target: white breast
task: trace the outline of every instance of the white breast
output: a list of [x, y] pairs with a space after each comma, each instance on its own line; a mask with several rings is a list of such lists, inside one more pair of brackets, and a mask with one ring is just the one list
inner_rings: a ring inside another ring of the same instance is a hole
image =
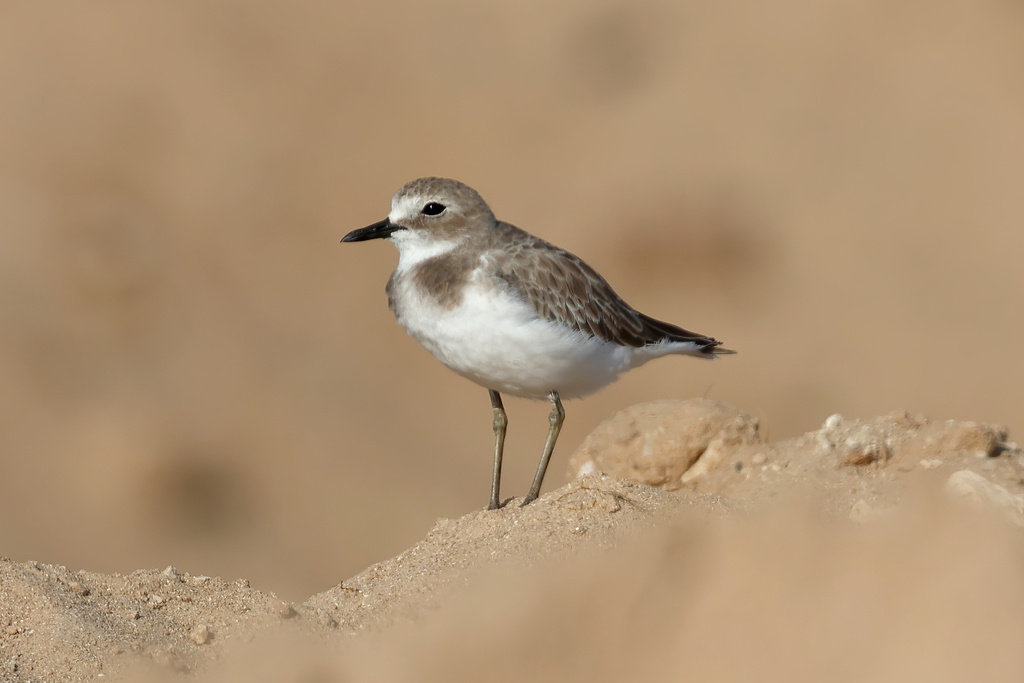
[[440, 361], [455, 372], [487, 388], [511, 395], [537, 399], [545, 398], [552, 391], [558, 391], [562, 398], [578, 397], [594, 392], [615, 380], [620, 373], [634, 366], [633, 350], [590, 337], [564, 326], [538, 318], [533, 308], [484, 278], [483, 269], [477, 269], [470, 278], [460, 302], [452, 308], [443, 307], [419, 290], [409, 273], [408, 262], [396, 271], [391, 294], [395, 304], [396, 316], [403, 327]]

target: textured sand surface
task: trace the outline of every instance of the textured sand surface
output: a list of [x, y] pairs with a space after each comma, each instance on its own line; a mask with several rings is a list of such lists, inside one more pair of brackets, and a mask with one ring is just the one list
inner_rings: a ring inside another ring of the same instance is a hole
[[[243, 579], [229, 581], [167, 569], [112, 576], [8, 559], [2, 562], [3, 680], [64, 682], [103, 676], [128, 679], [190, 674], [204, 680], [350, 681], [447, 680], [643, 680], [690, 677], [730, 680], [917, 679], [956, 681], [972, 676], [1010, 681], [1024, 673], [1024, 661], [1016, 645], [1024, 634], [1024, 536], [1024, 455], [999, 426], [894, 416], [863, 422], [830, 418], [819, 431], [776, 443], [734, 441], [709, 453], [716, 459], [684, 485], [666, 480], [657, 488], [638, 482], [651, 474], [609, 434], [634, 434], [636, 414], [646, 415], [650, 470], [662, 471], [668, 457], [654, 434], [668, 432], [680, 462], [693, 462], [688, 455], [729, 407], [706, 400], [632, 407], [595, 430], [608, 444], [602, 463], [634, 472], [618, 479], [602, 472], [586, 474], [524, 508], [514, 499], [502, 509], [440, 520], [419, 544], [295, 605], [254, 589]], [[712, 440], [726, 444], [736, 421], [753, 420], [735, 410]], [[601, 446], [592, 434], [584, 453], [596, 455]], [[878, 457], [852, 457], [869, 449]]]

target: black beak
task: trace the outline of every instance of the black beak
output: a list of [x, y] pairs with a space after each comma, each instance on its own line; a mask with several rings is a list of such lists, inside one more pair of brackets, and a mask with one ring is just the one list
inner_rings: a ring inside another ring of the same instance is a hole
[[378, 222], [363, 228], [355, 230], [349, 233], [342, 238], [341, 242], [356, 242], [389, 237], [395, 231], [402, 227], [391, 223], [387, 218]]

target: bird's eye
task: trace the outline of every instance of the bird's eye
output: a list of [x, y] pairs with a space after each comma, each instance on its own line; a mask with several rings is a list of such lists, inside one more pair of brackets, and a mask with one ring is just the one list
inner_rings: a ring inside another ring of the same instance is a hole
[[440, 203], [434, 202], [430, 202], [425, 205], [422, 210], [422, 214], [429, 216], [435, 216], [440, 214], [445, 211], [446, 207]]

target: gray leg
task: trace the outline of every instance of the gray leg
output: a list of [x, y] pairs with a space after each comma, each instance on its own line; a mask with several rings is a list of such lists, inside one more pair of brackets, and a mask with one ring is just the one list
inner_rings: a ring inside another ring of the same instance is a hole
[[527, 505], [538, 497], [548, 464], [563, 423], [565, 414], [558, 393], [553, 391], [548, 395], [553, 407], [549, 415], [549, 431], [542, 456], [529, 492], [521, 505]]
[[507, 419], [499, 392], [489, 390], [493, 411], [493, 421], [492, 425], [495, 436], [495, 443], [491, 493], [488, 509], [492, 510], [500, 508], [499, 495], [503, 448], [507, 426]]

